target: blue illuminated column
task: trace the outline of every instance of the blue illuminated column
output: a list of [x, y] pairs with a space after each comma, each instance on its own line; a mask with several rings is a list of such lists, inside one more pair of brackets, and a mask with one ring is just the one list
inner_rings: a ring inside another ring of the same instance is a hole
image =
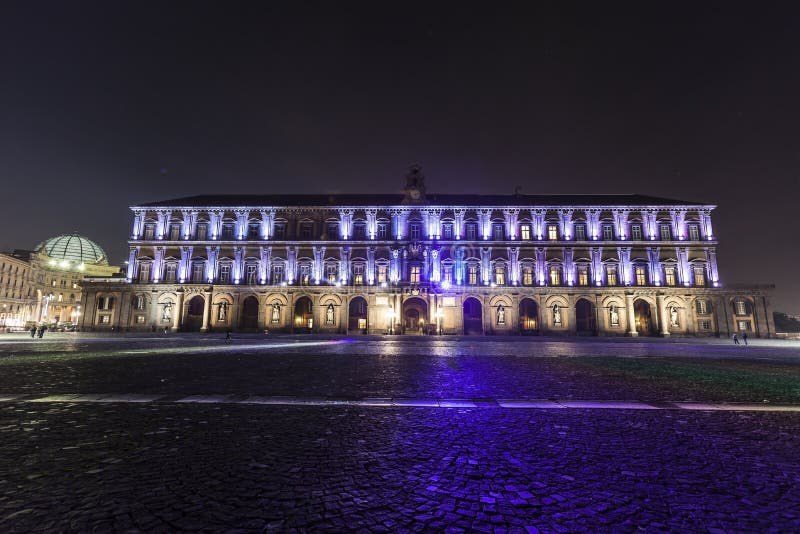
[[433, 209], [428, 211], [427, 229], [429, 239], [441, 239], [441, 218], [442, 210], [438, 209]]
[[285, 280], [288, 284], [292, 284], [296, 281], [297, 265], [297, 246], [286, 246], [286, 259], [287, 257], [286, 268]]
[[700, 212], [701, 224], [701, 230], [703, 233], [703, 238], [707, 240], [714, 240], [712, 224], [711, 223], [710, 210], [703, 210]]
[[589, 240], [598, 240], [600, 233], [600, 219], [601, 211], [598, 209], [587, 209], [586, 212], [589, 236]]
[[315, 284], [319, 284], [323, 280], [324, 272], [323, 273], [324, 256], [326, 248], [325, 246], [318, 247], [314, 246], [313, 249], [314, 259], [313, 276]]
[[685, 240], [685, 222], [686, 210], [671, 210], [670, 213], [672, 232], [675, 237], [679, 240]]
[[171, 217], [171, 210], [166, 210], [164, 211], [159, 211], [156, 213], [157, 217], [156, 239], [162, 240], [168, 233], [169, 222]]
[[347, 240], [352, 237], [352, 231], [353, 209], [339, 209], [340, 221], [340, 235], [341, 239]]
[[366, 209], [365, 211], [368, 237], [372, 240], [376, 239], [377, 231], [377, 209]]
[[647, 252], [649, 264], [650, 279], [654, 285], [659, 286], [663, 284], [662, 269], [660, 259], [660, 247], [647, 247]]
[[614, 210], [613, 213], [615, 225], [615, 231], [617, 236], [620, 240], [624, 240], [628, 239], [629, 231], [628, 233], [628, 228], [629, 210]]
[[272, 247], [268, 247], [260, 246], [259, 249], [260, 255], [259, 266], [259, 280], [261, 284], [265, 284], [268, 282], [271, 272], [271, 255]]
[[506, 230], [506, 234], [510, 240], [516, 240], [517, 236], [519, 209], [508, 209], [503, 211], [504, 217]]
[[206, 268], [206, 279], [208, 283], [212, 283], [215, 281], [217, 269], [217, 264], [219, 252], [219, 246], [211, 247], [213, 246], [206, 246], [207, 255]]
[[478, 209], [477, 212], [481, 237], [484, 240], [488, 240], [491, 235], [491, 221], [492, 209]]
[[260, 210], [261, 217], [260, 232], [261, 236], [260, 237], [264, 240], [270, 239], [274, 232], [275, 210]]
[[430, 280], [433, 282], [439, 282], [441, 279], [441, 272], [440, 251], [437, 249], [433, 249], [430, 251], [431, 263], [432, 266], [431, 271]]
[[507, 251], [510, 264], [510, 268], [509, 277], [512, 285], [518, 285], [520, 277], [519, 254], [519, 249], [515, 247], [509, 247]]
[[140, 210], [134, 210], [134, 220], [132, 228], [132, 239], [138, 239], [142, 236], [144, 227], [145, 216], [145, 212]]
[[187, 240], [195, 235], [197, 220], [198, 211], [182, 210], [181, 235], [182, 239]]
[[224, 211], [220, 211], [216, 212], [208, 211], [209, 223], [209, 228], [208, 237], [212, 240], [218, 240], [221, 233], [222, 223], [224, 215]]
[[491, 253], [492, 249], [490, 247], [480, 248], [481, 260], [481, 278], [484, 285], [488, 285], [490, 283], [491, 275]]
[[190, 275], [191, 261], [193, 250], [193, 246], [180, 246], [181, 259], [179, 267], [178, 279], [180, 283], [184, 283], [188, 279]]
[[631, 254], [631, 247], [617, 247], [618, 257], [620, 264], [620, 280], [625, 287], [631, 285], [632, 277]]
[[705, 249], [707, 264], [708, 265], [709, 277], [713, 286], [718, 288], [719, 284], [719, 279], [715, 249], [712, 247]]
[[376, 247], [367, 247], [367, 271], [366, 276], [368, 285], [373, 285], [375, 281], [375, 257]]
[[545, 286], [546, 275], [545, 271], [546, 267], [546, 252], [544, 248], [540, 247], [535, 250], [536, 260], [536, 272], [538, 280], [540, 286]]
[[691, 285], [691, 276], [690, 267], [688, 259], [688, 249], [684, 247], [677, 247], [676, 251], [679, 263], [680, 272], [682, 284], [687, 287]]
[[236, 222], [236, 227], [235, 236], [237, 240], [243, 240], [247, 233], [248, 223], [250, 211], [246, 210], [235, 210]]
[[560, 209], [558, 213], [559, 217], [559, 221], [560, 233], [564, 238], [566, 240], [571, 240], [573, 237], [573, 224], [572, 220], [573, 210], [569, 209]]
[[347, 284], [349, 279], [350, 265], [350, 261], [351, 249], [348, 245], [344, 247], [339, 247], [340, 260], [339, 271], [339, 276], [341, 284]]
[[464, 217], [466, 210], [462, 209], [454, 209], [454, 229], [455, 239], [459, 240], [463, 237], [464, 233]]
[[563, 258], [564, 278], [568, 286], [573, 286], [575, 282], [575, 275], [574, 252], [573, 248], [569, 247], [563, 248]]
[[546, 209], [532, 209], [531, 212], [531, 217], [534, 237], [538, 240], [542, 240], [544, 232], [544, 222], [546, 214]]
[[595, 247], [591, 249], [592, 271], [595, 285], [600, 286], [603, 284], [604, 274], [602, 259], [602, 247]]
[[239, 284], [243, 278], [245, 247], [239, 246], [234, 247], [234, 254], [233, 271], [232, 275], [234, 284]]
[[455, 274], [454, 272], [455, 280], [457, 285], [462, 285], [464, 281], [465, 270], [464, 261], [464, 256], [465, 252], [463, 247], [459, 247], [456, 249], [455, 260]]
[[131, 247], [129, 251], [129, 257], [128, 261], [126, 277], [128, 282], [132, 282], [135, 277], [137, 269], [137, 258], [139, 251], [139, 247]]
[[390, 270], [390, 280], [393, 284], [399, 282], [400, 278], [400, 253], [399, 249], [391, 249]]
[[655, 209], [645, 209], [641, 211], [642, 218], [644, 225], [645, 232], [647, 239], [652, 240], [656, 240], [658, 235], [657, 220], [658, 211]]
[[151, 274], [153, 282], [157, 283], [161, 281], [162, 277], [164, 260], [164, 247], [154, 247], [154, 255], [152, 272]]

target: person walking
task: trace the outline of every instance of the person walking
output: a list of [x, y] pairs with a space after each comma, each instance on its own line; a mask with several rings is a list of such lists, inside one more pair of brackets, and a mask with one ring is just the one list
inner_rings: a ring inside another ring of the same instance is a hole
[[744, 343], [745, 346], [749, 345], [748, 344], [746, 331], [745, 333], [743, 330], [742, 335], [742, 339]]
[[37, 330], [37, 329], [36, 325], [32, 325], [30, 329], [30, 336], [31, 338], [35, 338]]
[[734, 344], [738, 346], [739, 345], [740, 345], [738, 337], [736, 333], [734, 333], [732, 337]]
[[44, 325], [42, 325], [38, 328], [37, 333], [39, 339], [43, 338], [44, 332], [45, 334], [46, 326]]
[[232, 340], [231, 329], [227, 330], [225, 340], [226, 343], [230, 343]]

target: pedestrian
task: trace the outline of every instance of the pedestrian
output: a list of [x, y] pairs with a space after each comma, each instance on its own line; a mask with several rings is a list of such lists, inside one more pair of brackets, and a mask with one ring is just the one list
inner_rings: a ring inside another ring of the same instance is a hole
[[37, 331], [37, 334], [39, 339], [43, 338], [43, 337], [46, 327], [45, 325], [40, 325]]
[[37, 331], [37, 328], [35, 324], [31, 326], [30, 331], [30, 337], [34, 339]]
[[743, 331], [742, 334], [742, 339], [744, 343], [745, 346], [749, 345], [748, 344], [747, 340], [747, 336], [746, 332]]
[[231, 329], [227, 330], [225, 340], [226, 343], [230, 343], [232, 341], [231, 330], [229, 330]]
[[734, 333], [732, 337], [734, 344], [738, 346], [740, 344], [739, 341], [738, 337], [736, 333]]

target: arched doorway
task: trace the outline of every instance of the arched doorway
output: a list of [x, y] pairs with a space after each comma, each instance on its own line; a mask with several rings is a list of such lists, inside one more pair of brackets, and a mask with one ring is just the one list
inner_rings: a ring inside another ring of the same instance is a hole
[[311, 333], [314, 327], [313, 320], [313, 304], [310, 298], [305, 296], [298, 299], [295, 304], [293, 326], [296, 333]]
[[403, 323], [404, 333], [409, 334], [423, 334], [427, 323], [428, 311], [427, 303], [423, 299], [414, 297], [403, 301]]
[[575, 309], [576, 315], [576, 331], [578, 334], [589, 335], [594, 335], [597, 333], [596, 322], [596, 314], [594, 304], [585, 299], [579, 299], [576, 303]]
[[367, 300], [360, 296], [352, 298], [349, 304], [348, 311], [349, 321], [348, 325], [349, 331], [366, 333], [368, 328], [367, 323]]
[[203, 297], [199, 295], [197, 295], [188, 301], [187, 314], [183, 326], [183, 330], [193, 332], [200, 331], [203, 321], [203, 316], [205, 301]]
[[657, 333], [656, 322], [654, 317], [653, 319], [651, 308], [648, 302], [642, 299], [636, 299], [634, 302], [634, 319], [636, 330], [639, 336], [655, 336]]
[[534, 300], [527, 298], [525, 298], [520, 301], [519, 308], [519, 321], [520, 333], [528, 335], [537, 335], [539, 330], [538, 306]]
[[464, 334], [471, 335], [479, 335], [483, 334], [482, 314], [482, 307], [480, 302], [475, 297], [469, 297], [464, 301], [463, 308], [463, 312]]
[[240, 323], [240, 328], [243, 330], [256, 330], [258, 326], [259, 305], [258, 300], [255, 296], [250, 296], [243, 300]]

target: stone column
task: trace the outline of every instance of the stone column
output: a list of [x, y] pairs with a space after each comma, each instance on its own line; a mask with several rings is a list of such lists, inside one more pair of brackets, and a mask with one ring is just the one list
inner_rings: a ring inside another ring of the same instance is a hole
[[210, 317], [211, 309], [212, 291], [210, 289], [203, 292], [204, 297], [204, 301], [203, 322], [201, 328], [201, 332], [207, 332], [209, 328]]
[[171, 330], [173, 332], [178, 332], [180, 329], [183, 311], [184, 296], [184, 292], [181, 288], [177, 292], [177, 300], [173, 317], [173, 324]]
[[664, 303], [664, 295], [657, 295], [656, 299], [657, 301], [657, 312], [659, 328], [661, 336], [666, 337], [670, 337], [669, 327], [669, 323], [666, 314]]
[[627, 324], [628, 330], [627, 334], [632, 337], [637, 337], [638, 333], [636, 330], [634, 304], [633, 306], [634, 296], [631, 294], [625, 294], [626, 304], [626, 310]]

